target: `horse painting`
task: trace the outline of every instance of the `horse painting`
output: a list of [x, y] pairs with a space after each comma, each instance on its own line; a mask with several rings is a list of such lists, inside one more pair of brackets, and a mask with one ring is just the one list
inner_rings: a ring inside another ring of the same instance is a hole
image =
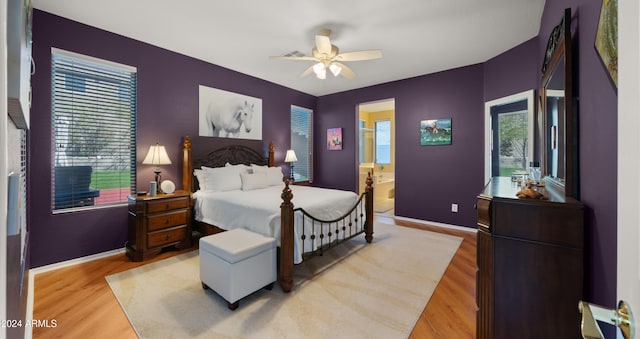
[[251, 97], [203, 86], [200, 86], [200, 120], [199, 131], [201, 136], [209, 136], [227, 138], [241, 138], [262, 140], [262, 108], [261, 99]]
[[234, 100], [227, 104], [216, 107], [212, 103], [209, 107], [206, 113], [206, 122], [211, 136], [220, 137], [225, 137], [238, 138], [242, 127], [246, 133], [250, 133], [252, 128], [252, 122], [254, 106], [256, 104], [250, 104], [245, 100], [241, 102], [241, 100]]

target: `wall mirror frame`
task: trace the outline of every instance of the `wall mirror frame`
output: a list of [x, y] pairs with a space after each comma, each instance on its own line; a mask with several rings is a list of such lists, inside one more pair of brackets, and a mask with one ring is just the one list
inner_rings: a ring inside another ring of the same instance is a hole
[[545, 178], [545, 183], [559, 193], [578, 199], [578, 154], [577, 117], [573, 89], [571, 34], [571, 8], [566, 8], [560, 24], [553, 29], [548, 41], [542, 69], [541, 108], [542, 121], [541, 130], [542, 152], [541, 156], [542, 174]]

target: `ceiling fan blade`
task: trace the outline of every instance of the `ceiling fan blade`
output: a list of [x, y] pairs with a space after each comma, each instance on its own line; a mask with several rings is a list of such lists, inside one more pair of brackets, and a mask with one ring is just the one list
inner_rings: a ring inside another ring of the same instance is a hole
[[288, 60], [310, 61], [317, 61], [317, 59], [313, 57], [309, 56], [303, 56], [299, 57], [295, 56], [270, 56], [271, 59]]
[[357, 61], [366, 60], [377, 59], [382, 57], [382, 50], [364, 50], [362, 51], [349, 52], [340, 54], [335, 57], [336, 60], [345, 61]]
[[300, 74], [299, 78], [305, 77], [313, 73], [313, 69], [314, 65], [313, 65], [309, 67], [304, 71], [304, 72]]
[[329, 36], [321, 35], [316, 35], [315, 37], [315, 41], [316, 47], [318, 52], [322, 54], [331, 55], [332, 47]]
[[339, 74], [340, 75], [348, 79], [352, 79], [356, 77], [356, 73], [344, 64], [338, 62], [334, 62], [335, 65], [341, 67], [341, 70]]

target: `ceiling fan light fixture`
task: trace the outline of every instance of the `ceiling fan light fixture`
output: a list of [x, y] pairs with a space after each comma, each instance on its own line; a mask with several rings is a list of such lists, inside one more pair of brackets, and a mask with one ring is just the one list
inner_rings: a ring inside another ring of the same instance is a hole
[[313, 66], [313, 70], [316, 75], [317, 78], [320, 79], [326, 79], [326, 69], [324, 63], [320, 62], [318, 62]]
[[332, 63], [329, 67], [330, 70], [333, 75], [337, 77], [340, 73], [342, 71], [342, 67], [339, 66], [334, 63]]

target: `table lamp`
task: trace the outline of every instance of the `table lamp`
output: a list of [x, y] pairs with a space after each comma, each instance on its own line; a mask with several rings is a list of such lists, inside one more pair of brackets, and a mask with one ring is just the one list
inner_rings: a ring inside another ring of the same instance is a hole
[[294, 165], [293, 162], [299, 161], [298, 160], [296, 156], [295, 151], [290, 149], [290, 150], [287, 151], [286, 154], [284, 162], [290, 164], [290, 179], [295, 182], [294, 177], [294, 173], [293, 169]]
[[164, 146], [156, 143], [156, 145], [152, 145], [149, 150], [148, 153], [142, 163], [146, 165], [156, 165], [155, 171], [155, 178], [157, 193], [162, 193], [160, 186], [161, 174], [160, 176], [161, 171], [159, 165], [166, 165], [172, 163], [168, 155]]

